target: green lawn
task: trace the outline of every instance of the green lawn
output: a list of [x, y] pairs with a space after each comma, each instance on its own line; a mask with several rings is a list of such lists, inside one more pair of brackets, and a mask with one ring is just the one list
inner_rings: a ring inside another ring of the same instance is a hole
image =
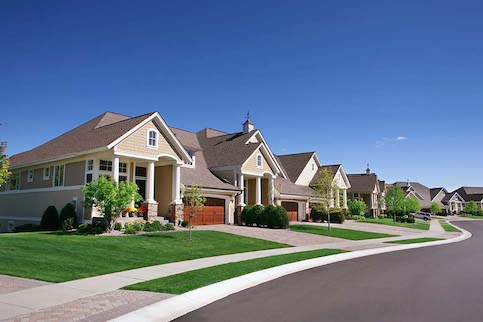
[[415, 238], [417, 239], [412, 239], [393, 241], [387, 242], [385, 243], [402, 244], [408, 244], [421, 243], [435, 241], [442, 240], [444, 239], [436, 238]]
[[61, 282], [142, 267], [220, 255], [286, 247], [290, 246], [278, 243], [213, 231], [194, 231], [192, 243], [187, 241], [188, 232], [157, 233], [131, 236], [86, 236], [64, 233], [22, 233], [0, 234], [0, 274], [4, 274], [53, 282]]
[[483, 219], [483, 216], [473, 215], [467, 215], [463, 216], [460, 216], [464, 218], [479, 219]]
[[445, 231], [446, 232], [461, 232], [460, 230], [453, 226], [448, 224], [449, 223], [444, 222], [440, 222], [440, 223], [442, 227]]
[[430, 224], [426, 222], [418, 221], [415, 222], [417, 223], [402, 223], [398, 222], [394, 223], [393, 218], [366, 218], [363, 222], [370, 223], [387, 225], [394, 226], [409, 228], [424, 230], [429, 230]]
[[360, 240], [380, 238], [391, 237], [395, 237], [395, 235], [384, 234], [354, 230], [337, 228], [331, 227], [331, 230], [329, 232], [327, 227], [312, 225], [291, 225], [290, 228], [293, 231], [320, 235], [339, 238], [353, 240]]
[[200, 269], [166, 277], [136, 284], [125, 287], [125, 289], [157, 292], [175, 294], [180, 294], [205, 286], [229, 279], [261, 270], [281, 265], [308, 259], [331, 255], [346, 252], [341, 250], [324, 249], [309, 251], [268, 257], [226, 264]]

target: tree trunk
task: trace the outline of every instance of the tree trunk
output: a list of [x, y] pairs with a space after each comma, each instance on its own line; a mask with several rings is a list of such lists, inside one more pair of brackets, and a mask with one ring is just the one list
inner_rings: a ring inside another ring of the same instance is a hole
[[189, 224], [188, 222], [189, 228], [189, 241], [192, 241], [192, 232], [191, 219], [192, 217], [190, 213], [189, 218]]

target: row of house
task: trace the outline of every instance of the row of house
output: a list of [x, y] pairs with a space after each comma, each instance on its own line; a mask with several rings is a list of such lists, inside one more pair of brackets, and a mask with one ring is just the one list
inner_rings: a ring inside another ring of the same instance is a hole
[[[384, 212], [384, 194], [387, 188], [385, 182], [380, 180], [368, 169], [364, 174], [346, 174], [342, 165], [323, 165], [315, 152], [275, 156], [262, 134], [248, 118], [240, 132], [228, 133], [207, 127], [196, 133], [169, 126], [158, 112], [132, 117], [115, 113], [107, 112], [38, 147], [11, 157], [10, 162], [12, 174], [7, 185], [0, 187], [0, 231], [5, 231], [26, 223], [38, 223], [45, 208], [52, 204], [59, 209], [69, 202], [73, 204], [81, 222], [90, 222], [98, 215], [95, 210], [84, 207], [81, 187], [101, 176], [107, 176], [118, 182], [123, 181], [135, 182], [139, 187], [150, 220], [163, 216], [173, 222], [181, 222], [185, 217], [183, 206], [183, 192], [193, 185], [200, 185], [206, 201], [203, 213], [197, 216], [195, 224], [235, 224], [237, 216], [246, 205], [275, 204], [283, 206], [293, 221], [306, 219], [311, 207], [318, 201], [313, 188], [324, 170], [329, 170], [339, 191], [334, 197], [333, 207], [347, 209], [348, 199], [363, 199], [368, 206], [370, 214], [377, 216]], [[439, 192], [434, 196], [454, 210], [475, 190], [456, 192], [449, 199], [447, 191]], [[426, 200], [426, 192], [414, 184], [405, 190]]]

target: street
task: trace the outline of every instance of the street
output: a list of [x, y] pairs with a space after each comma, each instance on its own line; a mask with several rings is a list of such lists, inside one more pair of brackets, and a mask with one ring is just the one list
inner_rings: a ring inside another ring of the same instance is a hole
[[456, 224], [471, 232], [473, 237], [462, 242], [446, 245], [409, 250], [371, 256], [342, 262], [289, 275], [230, 296], [177, 319], [181, 321], [366, 321], [483, 321], [483, 307], [482, 303], [483, 285], [483, 220], [481, 221], [460, 221]]

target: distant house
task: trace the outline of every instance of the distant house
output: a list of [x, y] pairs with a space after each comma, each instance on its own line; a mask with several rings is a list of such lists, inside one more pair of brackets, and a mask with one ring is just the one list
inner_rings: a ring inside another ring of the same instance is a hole
[[451, 193], [446, 194], [442, 201], [450, 214], [458, 214], [465, 209], [467, 203], [474, 201], [478, 205], [479, 209], [483, 209], [483, 187], [468, 187], [464, 186], [459, 188]]
[[383, 195], [383, 190], [382, 192], [380, 187], [385, 187], [385, 183], [381, 186], [381, 183], [375, 173], [371, 173], [369, 166], [366, 170], [366, 173], [360, 174], [348, 174], [347, 176], [349, 180], [351, 186], [348, 190], [348, 198], [351, 200], [363, 200], [368, 208], [368, 212], [370, 216], [376, 217], [380, 216], [385, 208], [385, 205], [382, 199]]
[[444, 201], [448, 193], [445, 188], [440, 187], [436, 188], [430, 188], [418, 182], [406, 182], [400, 181], [392, 184], [399, 187], [406, 193], [407, 197], [414, 196], [418, 200], [421, 205], [421, 211], [427, 212], [431, 212], [431, 205], [434, 203], [438, 204], [445, 212], [448, 206], [443, 202]]

